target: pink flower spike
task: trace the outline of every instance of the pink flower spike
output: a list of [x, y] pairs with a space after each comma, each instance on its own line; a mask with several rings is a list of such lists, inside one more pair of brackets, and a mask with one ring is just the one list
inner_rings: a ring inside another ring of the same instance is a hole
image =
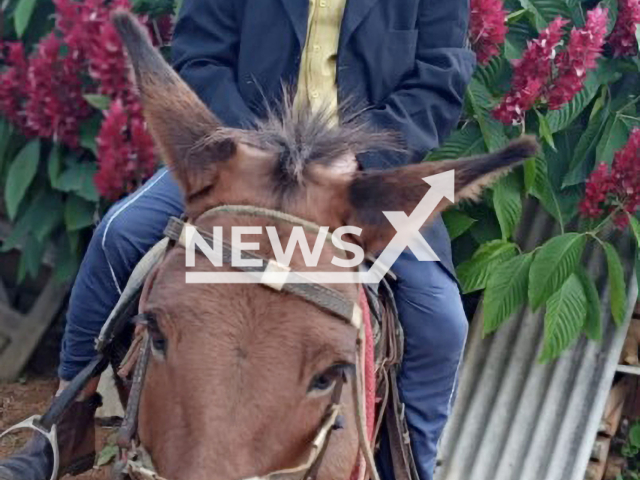
[[627, 213], [633, 215], [640, 207], [640, 128], [635, 128], [631, 133], [627, 143], [623, 148], [616, 152], [611, 168], [604, 163], [600, 165], [593, 171], [586, 184], [585, 195], [580, 205], [581, 215], [588, 218], [598, 218], [611, 211], [618, 206], [622, 206], [622, 211], [614, 218], [614, 222], [619, 229], [625, 228], [628, 223]]
[[572, 28], [567, 48], [556, 57], [555, 64], [558, 72], [551, 86], [547, 89], [546, 96], [549, 109], [558, 109], [570, 101], [583, 87], [588, 71], [594, 69], [597, 65], [596, 61], [601, 54], [607, 32], [608, 10], [600, 7], [596, 7], [588, 12], [585, 26], [580, 29]]
[[614, 56], [618, 57], [629, 56], [634, 56], [638, 54], [638, 44], [636, 38], [637, 25], [640, 24], [640, 0], [618, 0], [618, 15], [612, 31], [607, 40], [612, 48]]
[[494, 57], [500, 54], [500, 47], [504, 42], [507, 31], [506, 18], [507, 13], [504, 7], [502, 0], [471, 0], [470, 6], [471, 6], [469, 30], [469, 34], [472, 48], [476, 54], [479, 64], [485, 65]]
[[556, 48], [561, 44], [563, 33], [562, 28], [568, 21], [561, 17], [556, 17], [539, 35], [536, 39], [530, 41], [521, 59], [513, 62], [513, 74], [510, 91], [504, 96], [500, 104], [493, 113], [496, 118], [506, 124], [518, 124], [522, 122], [525, 114], [535, 103], [541, 94], [551, 75], [553, 62], [556, 55]]

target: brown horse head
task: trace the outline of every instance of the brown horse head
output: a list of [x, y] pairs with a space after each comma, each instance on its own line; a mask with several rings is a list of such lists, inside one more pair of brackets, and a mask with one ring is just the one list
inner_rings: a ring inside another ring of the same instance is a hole
[[[159, 474], [172, 480], [234, 480], [263, 476], [271, 472], [299, 465], [304, 460], [329, 404], [335, 381], [355, 364], [357, 332], [351, 325], [293, 295], [252, 284], [185, 284], [185, 250], [178, 246], [170, 250], [147, 281], [141, 304], [153, 346], [140, 407], [139, 438], [151, 455]], [[230, 225], [267, 226], [267, 219], [205, 212], [218, 205], [249, 205], [281, 211], [334, 229], [348, 224], [362, 228], [362, 234], [351, 239], [369, 253], [381, 250], [396, 233], [382, 212], [392, 210], [410, 213], [431, 187], [421, 179], [455, 168], [455, 200], [476, 197], [482, 187], [536, 151], [534, 139], [521, 138], [499, 153], [453, 161], [425, 163], [383, 171], [358, 171], [355, 155], [372, 145], [380, 147], [380, 138], [356, 124], [333, 126], [318, 115], [288, 107], [280, 119], [270, 118], [249, 132], [224, 128], [207, 107], [154, 50], [137, 22], [127, 13], [117, 13], [113, 19], [128, 52], [147, 121], [163, 158], [183, 190], [188, 218], [197, 226], [210, 232], [214, 225], [223, 226], [226, 237]], [[332, 434], [318, 480], [346, 480], [357, 461], [358, 443], [349, 388], [341, 396], [346, 425]], [[330, 245], [322, 250], [317, 268], [322, 271], [341, 269], [330, 262], [336, 252]], [[273, 258], [272, 247], [265, 232], [253, 237], [263, 257]], [[353, 302], [358, 301], [357, 285], [341, 284], [332, 287]], [[290, 262], [293, 270], [308, 270], [297, 247]], [[217, 269], [202, 255], [196, 255], [196, 270], [213, 271]], [[286, 246], [292, 227], [275, 222], [282, 244]], [[452, 204], [443, 198], [436, 212]], [[307, 231], [310, 245], [314, 245], [316, 235]]]

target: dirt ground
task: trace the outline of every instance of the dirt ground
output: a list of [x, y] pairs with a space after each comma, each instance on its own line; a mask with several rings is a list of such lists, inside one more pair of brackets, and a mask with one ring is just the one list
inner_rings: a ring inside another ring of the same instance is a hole
[[[36, 414], [43, 414], [56, 388], [56, 379], [48, 378], [28, 377], [16, 383], [0, 384], [0, 432], [16, 423]], [[107, 446], [111, 443], [110, 438], [115, 431], [113, 428], [97, 427], [97, 446], [98, 458], [103, 451], [102, 459], [106, 460], [113, 448]], [[0, 458], [7, 456], [24, 442], [28, 437], [28, 433], [22, 432], [10, 437], [6, 442], [4, 437], [0, 443]], [[82, 480], [107, 480], [110, 476], [110, 465], [97, 467], [75, 478]]]

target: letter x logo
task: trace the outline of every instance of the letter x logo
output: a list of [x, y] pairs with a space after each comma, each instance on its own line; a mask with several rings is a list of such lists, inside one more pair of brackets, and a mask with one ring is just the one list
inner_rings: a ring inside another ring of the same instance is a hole
[[369, 271], [364, 274], [363, 283], [378, 283], [384, 276], [405, 248], [409, 248], [420, 261], [439, 261], [437, 255], [423, 237], [419, 230], [436, 208], [442, 199], [446, 198], [452, 202], [454, 201], [454, 169], [422, 179], [432, 186], [408, 217], [403, 211], [383, 212], [386, 217], [396, 230], [396, 234], [388, 245], [380, 255]]

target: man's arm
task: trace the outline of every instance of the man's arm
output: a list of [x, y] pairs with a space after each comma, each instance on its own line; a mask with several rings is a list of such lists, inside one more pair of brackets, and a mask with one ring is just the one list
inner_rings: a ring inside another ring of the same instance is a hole
[[398, 166], [402, 163], [421, 161], [427, 152], [440, 146], [458, 122], [466, 87], [469, 82], [475, 66], [475, 56], [466, 46], [466, 41], [469, 11], [469, 0], [421, 0], [418, 28], [419, 32], [414, 70], [384, 102], [363, 113], [363, 117], [375, 127], [399, 132], [411, 153], [410, 158], [372, 152], [358, 157], [364, 169], [380, 169]]
[[225, 125], [231, 127], [246, 127], [253, 121], [253, 115], [239, 93], [235, 76], [239, 37], [239, 29], [233, 6], [235, 0], [184, 0], [175, 29], [172, 45], [173, 67]]

